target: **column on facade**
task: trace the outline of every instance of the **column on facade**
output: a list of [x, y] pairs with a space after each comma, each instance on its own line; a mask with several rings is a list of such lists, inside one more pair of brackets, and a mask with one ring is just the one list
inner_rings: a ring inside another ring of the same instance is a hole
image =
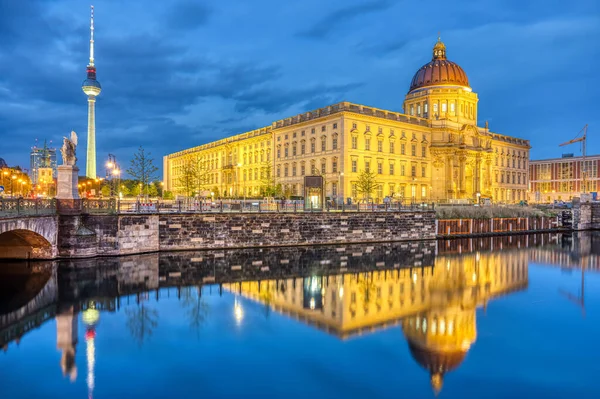
[[492, 177], [491, 168], [492, 162], [489, 158], [485, 160], [486, 164], [486, 181], [484, 189], [487, 193], [489, 190], [491, 195]]
[[459, 177], [458, 190], [460, 194], [464, 193], [465, 187], [465, 176], [466, 160], [466, 156], [460, 154], [459, 159]]
[[454, 186], [453, 188], [454, 168], [454, 156], [452, 155], [448, 155], [447, 157], [446, 168], [446, 198], [450, 197], [453, 192]]

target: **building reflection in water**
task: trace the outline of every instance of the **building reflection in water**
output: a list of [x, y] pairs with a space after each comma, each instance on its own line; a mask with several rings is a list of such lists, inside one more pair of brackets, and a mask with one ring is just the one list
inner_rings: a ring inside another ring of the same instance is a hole
[[[54, 261], [49, 267], [37, 266], [2, 265], [0, 279], [0, 345], [6, 352], [10, 343], [18, 343], [23, 335], [52, 319], [56, 319], [57, 348], [61, 351], [60, 366], [63, 374], [73, 380], [77, 378], [75, 359], [78, 341], [78, 314], [82, 315], [85, 332], [88, 396], [92, 398], [95, 386], [96, 335], [100, 312], [118, 312], [122, 302], [132, 304], [125, 311], [129, 332], [141, 345], [157, 325], [158, 311], [149, 306], [150, 296], [169, 296], [173, 287], [193, 320], [190, 325], [197, 327], [208, 314], [201, 297], [203, 284], [218, 285], [234, 294], [233, 316], [238, 326], [243, 326], [244, 314], [242, 297], [262, 303], [267, 307], [344, 339], [398, 325], [406, 339], [411, 356], [430, 374], [433, 391], [440, 392], [446, 374], [459, 366], [476, 340], [476, 310], [495, 298], [526, 287], [528, 262], [582, 269], [582, 285], [580, 297], [573, 294], [583, 307], [583, 271], [600, 271], [600, 234], [541, 235], [468, 239], [433, 242], [267, 249], [154, 254], [70, 262], [57, 274]], [[72, 262], [76, 268], [69, 272]]]
[[222, 285], [224, 289], [253, 300], [263, 303], [274, 310], [315, 326], [343, 338], [372, 332], [381, 328], [400, 325], [407, 340], [410, 352], [416, 361], [431, 374], [431, 386], [437, 394], [442, 388], [444, 375], [460, 365], [476, 338], [476, 308], [485, 306], [490, 299], [527, 287], [528, 254], [522, 251], [502, 251], [438, 255], [433, 265], [418, 267], [323, 276], [316, 275], [283, 279], [239, 282]]

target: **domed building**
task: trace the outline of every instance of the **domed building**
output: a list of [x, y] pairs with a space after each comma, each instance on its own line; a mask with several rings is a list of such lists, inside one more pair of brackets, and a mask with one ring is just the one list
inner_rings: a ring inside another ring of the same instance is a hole
[[[376, 185], [369, 197], [378, 204], [386, 198], [411, 202], [431, 201], [472, 203], [487, 197], [496, 202], [516, 203], [527, 198], [529, 141], [491, 131], [486, 121], [478, 126], [478, 98], [464, 69], [458, 64], [448, 59], [446, 46], [439, 37], [433, 46], [431, 60], [417, 70], [409, 84], [402, 111], [393, 111], [347, 102], [342, 102], [275, 121], [267, 126], [164, 156], [164, 188], [179, 194], [185, 193], [181, 178], [187, 163], [195, 161], [207, 177], [205, 193], [214, 193], [215, 197], [262, 198], [270, 189], [263, 183], [273, 177], [285, 197], [303, 197], [305, 177], [318, 174], [325, 179], [325, 196], [337, 202], [355, 202], [363, 198], [358, 189], [359, 176], [364, 171], [376, 172]], [[323, 204], [313, 204], [317, 209]]]

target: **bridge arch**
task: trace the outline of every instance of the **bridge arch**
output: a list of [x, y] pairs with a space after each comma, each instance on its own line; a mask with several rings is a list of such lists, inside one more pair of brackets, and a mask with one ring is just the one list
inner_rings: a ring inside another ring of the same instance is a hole
[[30, 230], [18, 229], [5, 232], [0, 234], [0, 259], [51, 259], [53, 256], [53, 247], [49, 241], [40, 234]]
[[56, 217], [25, 217], [0, 220], [0, 259], [51, 259], [55, 257], [56, 252], [57, 234], [58, 230]]

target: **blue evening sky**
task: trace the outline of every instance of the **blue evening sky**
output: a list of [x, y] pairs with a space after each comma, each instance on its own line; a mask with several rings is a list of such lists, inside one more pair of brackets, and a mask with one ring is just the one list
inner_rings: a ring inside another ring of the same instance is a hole
[[[97, 154], [99, 175], [108, 153], [115, 153], [124, 168], [139, 144], [151, 151], [160, 167], [165, 154], [270, 124], [275, 120], [344, 100], [400, 112], [413, 73], [431, 58], [431, 49], [440, 30], [449, 58], [464, 68], [474, 89], [479, 95], [479, 124], [488, 119], [491, 130], [532, 140], [532, 158], [557, 157], [563, 152], [580, 153], [577, 145], [562, 150], [558, 144], [574, 137], [587, 122], [590, 126], [589, 153], [600, 153], [599, 75], [596, 70], [600, 60], [600, 2], [596, 0], [508, 0], [452, 1], [330, 0], [277, 1], [273, 0], [163, 0], [96, 0], [96, 65], [103, 90], [97, 101]], [[52, 140], [55, 146], [73, 129], [80, 135], [79, 165], [84, 165], [87, 124], [87, 103], [80, 87], [88, 60], [89, 1], [77, 0], [0, 0], [0, 156], [10, 164], [28, 167], [28, 154], [35, 141]]]

